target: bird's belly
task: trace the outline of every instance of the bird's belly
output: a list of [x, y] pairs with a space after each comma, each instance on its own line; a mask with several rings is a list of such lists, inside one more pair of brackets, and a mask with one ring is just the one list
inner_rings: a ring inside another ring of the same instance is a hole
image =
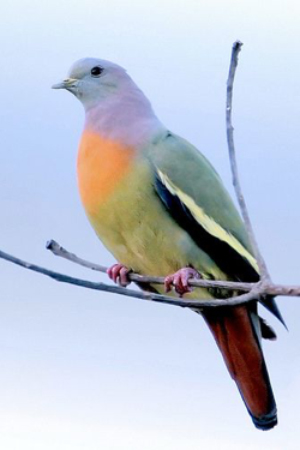
[[147, 168], [141, 166], [133, 170], [119, 185], [112, 196], [99, 206], [97, 211], [87, 212], [90, 221], [100, 239], [117, 260], [137, 272], [152, 275], [166, 275], [184, 265], [186, 260], [183, 251], [179, 252], [176, 247], [186, 233], [174, 224], [164, 210], [154, 191]]
[[[185, 266], [192, 265], [205, 276], [224, 279], [224, 275], [206, 253], [198, 247], [185, 230], [179, 227], [168, 213], [156, 194], [153, 182], [153, 174], [149, 165], [144, 162], [137, 162], [116, 185], [114, 191], [103, 201], [99, 202], [97, 207], [90, 208], [88, 204], [84, 205], [90, 221], [98, 236], [118, 261], [137, 272], [142, 274], [164, 276], [174, 272]], [[203, 296], [210, 297], [206, 290]], [[93, 197], [98, 198], [95, 192]]]

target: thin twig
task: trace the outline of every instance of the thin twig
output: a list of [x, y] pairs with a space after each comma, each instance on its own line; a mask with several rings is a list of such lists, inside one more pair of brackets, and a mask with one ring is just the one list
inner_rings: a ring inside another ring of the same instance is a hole
[[266, 264], [258, 246], [249, 215], [239, 179], [233, 134], [234, 129], [232, 125], [232, 108], [233, 86], [236, 70], [238, 63], [238, 56], [243, 44], [239, 41], [236, 41], [233, 45], [227, 85], [226, 114], [226, 122], [227, 136], [229, 155], [232, 174], [232, 180], [238, 201], [245, 224], [248, 235], [259, 267], [260, 277], [263, 282], [270, 282], [270, 276]]
[[[214, 299], [210, 300], [196, 299], [186, 299], [163, 295], [142, 291], [137, 291], [130, 289], [112, 285], [107, 285], [103, 283], [98, 283], [69, 276], [37, 265], [20, 259], [0, 250], [0, 258], [27, 269], [41, 274], [51, 278], [57, 281], [66, 283], [90, 289], [127, 296], [143, 300], [157, 302], [176, 306], [201, 309], [208, 308], [234, 306], [246, 303], [258, 298], [262, 295], [300, 297], [300, 286], [286, 285], [278, 285], [273, 283], [267, 284], [262, 284], [258, 283], [254, 285], [249, 284], [250, 291], [244, 294], [227, 299]], [[226, 282], [224, 282], [224, 287], [226, 287]]]
[[108, 292], [140, 299], [143, 300], [152, 301], [176, 306], [201, 309], [204, 308], [212, 308], [222, 306], [234, 306], [257, 299], [259, 294], [257, 289], [254, 288], [251, 292], [234, 297], [229, 300], [222, 299], [218, 300], [185, 299], [168, 296], [142, 291], [137, 291], [130, 289], [112, 285], [107, 285], [103, 283], [98, 283], [73, 277], [47, 269], [32, 263], [27, 262], [2, 251], [0, 251], [0, 258], [32, 271], [36, 272], [49, 277], [57, 281], [66, 283], [90, 289]]
[[[267, 294], [277, 296], [300, 296], [300, 286], [296, 285], [285, 285], [275, 284], [272, 282], [263, 284], [263, 288], [261, 283], [247, 283], [216, 280], [204, 280], [192, 279], [187, 282], [191, 287], [206, 288], [210, 288], [225, 289], [229, 291], [240, 291], [249, 292], [254, 290], [258, 291], [262, 294]], [[54, 240], [49, 240], [46, 245], [46, 248], [52, 252], [56, 256], [61, 257], [71, 262], [99, 272], [106, 273], [108, 268], [86, 260], [81, 258], [67, 250]], [[149, 284], [164, 284], [164, 277], [159, 277], [143, 276], [135, 273], [131, 273], [127, 276], [131, 281]], [[228, 302], [230, 298], [225, 301]]]
[[[106, 273], [108, 268], [104, 266], [93, 263], [81, 258], [67, 250], [54, 240], [49, 240], [46, 245], [46, 248], [52, 252], [56, 256], [61, 257], [69, 261], [99, 272]], [[193, 287], [226, 289], [230, 291], [242, 291], [249, 292], [255, 285], [255, 283], [248, 283], [213, 280], [205, 280], [191, 279], [187, 283]], [[129, 280], [137, 283], [154, 284], [164, 284], [164, 277], [156, 277], [144, 276], [134, 273], [129, 273], [128, 276]]]

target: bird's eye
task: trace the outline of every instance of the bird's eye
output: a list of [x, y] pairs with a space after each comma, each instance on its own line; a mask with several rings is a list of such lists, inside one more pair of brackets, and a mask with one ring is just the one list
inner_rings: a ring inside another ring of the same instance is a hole
[[103, 68], [102, 68], [98, 66], [94, 67], [91, 70], [91, 75], [94, 77], [99, 77], [103, 71]]

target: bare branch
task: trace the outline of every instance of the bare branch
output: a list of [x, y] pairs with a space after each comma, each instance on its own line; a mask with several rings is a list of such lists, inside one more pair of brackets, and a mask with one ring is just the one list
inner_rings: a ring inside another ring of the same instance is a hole
[[[46, 248], [52, 252], [56, 256], [61, 257], [69, 261], [102, 273], [106, 273], [108, 268], [104, 266], [93, 263], [79, 257], [68, 251], [54, 240], [49, 240], [46, 245]], [[187, 282], [190, 286], [194, 287], [211, 288], [226, 289], [230, 291], [242, 291], [249, 292], [255, 285], [255, 283], [248, 283], [224, 281], [219, 281], [191, 279]], [[128, 277], [130, 281], [148, 284], [164, 284], [164, 277], [156, 277], [144, 276], [134, 273], [129, 273]]]
[[[29, 262], [22, 260], [0, 250], [0, 258], [27, 269], [41, 274], [51, 278], [57, 281], [66, 283], [90, 289], [112, 293], [135, 298], [143, 300], [150, 301], [188, 308], [193, 308], [200, 309], [220, 307], [235, 306], [259, 299], [261, 295], [289, 296], [300, 297], [300, 286], [278, 285], [272, 283], [268, 284], [264, 284], [258, 283], [254, 285], [249, 284], [250, 291], [244, 294], [226, 299], [200, 300], [202, 299], [186, 299], [152, 293], [143, 291], [143, 292], [112, 285], [107, 285], [103, 283], [98, 283], [73, 277], [53, 271]], [[223, 287], [226, 288], [226, 282], [222, 282]], [[229, 283], [231, 289], [233, 283]], [[234, 283], [237, 285], [240, 283]]]
[[[277, 296], [300, 296], [300, 286], [294, 285], [279, 285], [271, 282], [265, 283], [262, 288], [261, 283], [247, 283], [216, 280], [206, 280], [192, 279], [187, 282], [191, 287], [206, 288], [210, 288], [225, 289], [229, 291], [240, 291], [249, 292], [258, 289], [261, 294], [267, 294]], [[69, 261], [83, 266], [99, 272], [106, 273], [108, 268], [104, 266], [83, 259], [68, 251], [62, 246], [54, 240], [49, 240], [46, 245], [46, 248], [52, 252], [56, 256], [61, 257]], [[143, 276], [135, 273], [131, 273], [127, 276], [131, 281], [149, 284], [164, 284], [164, 277], [159, 277]], [[227, 303], [230, 299], [226, 299]]]
[[[249, 292], [257, 289], [263, 294], [267, 294], [277, 296], [300, 296], [300, 286], [294, 285], [282, 285], [271, 283], [265, 283], [262, 288], [261, 283], [247, 283], [216, 280], [206, 280], [192, 279], [187, 282], [191, 287], [225, 289], [229, 291], [242, 291]], [[46, 243], [46, 248], [51, 251], [55, 255], [61, 257], [75, 263], [99, 272], [106, 273], [108, 268], [104, 266], [93, 263], [76, 256], [75, 254], [67, 251], [67, 250], [54, 240], [51, 240]], [[153, 284], [164, 284], [164, 277], [158, 277], [144, 276], [134, 273], [130, 273], [128, 277], [132, 281], [140, 283]], [[225, 301], [228, 302], [229, 298]]]
[[166, 296], [148, 292], [143, 292], [117, 286], [93, 282], [73, 277], [47, 269], [32, 263], [27, 262], [2, 251], [0, 251], [0, 258], [30, 270], [47, 276], [57, 281], [67, 283], [86, 288], [96, 290], [127, 296], [144, 300], [157, 302], [187, 308], [209, 308], [223, 306], [232, 306], [241, 304], [258, 298], [258, 291], [255, 287], [251, 292], [234, 297], [229, 300], [219, 299], [221, 300], [199, 300], [178, 298], [170, 296]]
[[264, 283], [270, 281], [270, 276], [265, 262], [260, 251], [257, 243], [244, 197], [242, 191], [238, 173], [235, 149], [233, 134], [234, 129], [232, 125], [232, 108], [233, 86], [236, 70], [238, 63], [238, 56], [243, 44], [239, 41], [236, 41], [233, 45], [227, 85], [226, 116], [226, 122], [227, 136], [229, 155], [232, 174], [232, 179], [238, 201], [252, 247], [258, 264], [261, 279]]

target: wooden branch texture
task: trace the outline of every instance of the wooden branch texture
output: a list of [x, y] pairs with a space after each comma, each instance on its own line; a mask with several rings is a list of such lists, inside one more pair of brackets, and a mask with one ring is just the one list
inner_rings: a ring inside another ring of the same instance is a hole
[[[214, 300], [210, 301], [200, 300], [187, 300], [170, 296], [166, 296], [143, 291], [143, 292], [138, 291], [113, 285], [107, 285], [103, 283], [97, 283], [73, 277], [47, 269], [43, 267], [22, 260], [0, 250], [0, 258], [20, 266], [27, 269], [47, 276], [57, 281], [67, 283], [85, 288], [107, 292], [131, 297], [149, 301], [153, 301], [176, 306], [195, 308], [213, 307], [220, 306], [237, 305], [250, 300], [250, 292], [232, 298], [230, 303], [226, 300]], [[251, 291], [251, 298], [253, 295]]]
[[[250, 283], [234, 282], [228, 281], [191, 279], [187, 281], [191, 287], [225, 289], [229, 291], [235, 291], [254, 292], [257, 297], [257, 292], [261, 295], [284, 296], [300, 296], [300, 286], [294, 285], [285, 285], [275, 284], [271, 282], [267, 283], [266, 282]], [[52, 252], [56, 256], [61, 257], [69, 261], [99, 272], [106, 273], [108, 268], [88, 261], [78, 257], [73, 253], [69, 252], [54, 240], [49, 240], [46, 245], [46, 248]], [[158, 277], [142, 276], [131, 272], [128, 277], [131, 281], [148, 284], [164, 284], [164, 277]], [[249, 301], [247, 297], [240, 295], [229, 299], [221, 300], [227, 305], [240, 304]], [[199, 302], [199, 306], [212, 304], [214, 305], [221, 306], [220, 299], [204, 302], [200, 298]], [[237, 303], [237, 298], [239, 299], [239, 303]], [[223, 307], [225, 304], [221, 303]], [[234, 299], [233, 303], [230, 302]]]

